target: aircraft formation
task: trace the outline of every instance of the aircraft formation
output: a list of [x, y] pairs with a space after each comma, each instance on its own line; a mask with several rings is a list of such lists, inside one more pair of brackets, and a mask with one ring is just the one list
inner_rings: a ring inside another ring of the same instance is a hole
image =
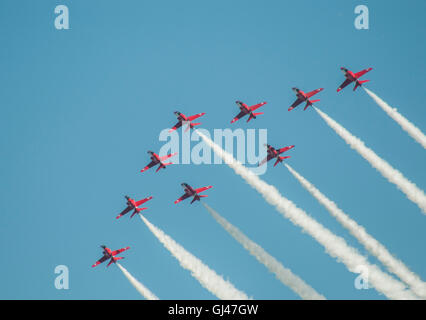
[[[337, 89], [337, 93], [354, 81], [354, 85], [353, 92], [361, 85], [371, 80], [361, 80], [359, 79], [373, 68], [368, 68], [355, 73], [341, 66], [341, 70], [345, 76], [345, 80]], [[263, 102], [250, 106], [243, 102], [238, 100], [236, 103], [241, 111], [231, 120], [231, 124], [248, 115], [247, 122], [265, 113], [261, 112], [253, 112], [268, 102]], [[306, 93], [298, 88], [292, 88], [298, 99], [288, 108], [288, 112], [292, 110], [302, 103], [306, 103], [304, 111], [310, 106], [321, 100], [311, 100], [309, 99], [324, 89], [323, 87]], [[275, 158], [274, 168], [279, 163], [286, 159], [290, 158], [290, 156], [281, 156], [281, 154], [295, 147], [294, 145], [277, 149], [266, 143], [267, 153], [266, 158], [259, 162], [258, 167]], [[199, 113], [191, 116], [187, 116], [178, 111], [173, 112], [179, 121], [168, 131], [171, 132], [185, 125], [186, 125], [185, 132], [202, 123], [194, 123], [192, 122], [206, 114], [204, 113]], [[118, 219], [133, 210], [130, 218], [148, 208], [140, 206], [153, 198], [152, 196], [147, 197], [138, 201], [135, 200], [126, 195], [126, 208], [115, 218]], [[192, 197], [191, 204], [208, 196], [199, 194], [213, 187], [208, 186], [195, 189], [186, 183], [181, 183], [185, 193], [173, 203], [176, 204], [188, 198]], [[103, 256], [92, 265], [93, 268], [110, 258], [107, 267], [125, 257], [117, 257], [115, 256], [131, 248], [129, 247], [124, 248], [113, 251], [104, 245], [101, 246]], [[141, 173], [157, 165], [159, 165], [155, 172], [165, 168], [173, 163], [162, 162], [176, 155], [178, 153], [169, 154], [161, 157], [152, 151], [148, 151], [151, 161], [141, 171]]]

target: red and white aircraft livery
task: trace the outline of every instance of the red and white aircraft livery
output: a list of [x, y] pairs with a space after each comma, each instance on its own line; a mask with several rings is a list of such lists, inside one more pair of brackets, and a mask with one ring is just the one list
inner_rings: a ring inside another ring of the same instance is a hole
[[148, 151], [148, 154], [151, 154], [151, 162], [145, 167], [140, 171], [143, 172], [154, 166], [158, 164], [160, 164], [156, 171], [157, 173], [160, 169], [165, 168], [167, 168], [165, 167], [174, 163], [165, 163], [161, 162], [171, 157], [176, 155], [178, 153], [169, 154], [165, 156], [161, 157], [160, 157], [155, 153], [152, 151]]
[[111, 259], [107, 266], [107, 267], [111, 265], [114, 261], [115, 264], [116, 262], [117, 261], [125, 258], [123, 257], [114, 257], [117, 255], [126, 250], [130, 249], [130, 247], [128, 247], [120, 249], [113, 251], [104, 245], [102, 245], [101, 248], [103, 248], [103, 255], [96, 263], [91, 266], [94, 267], [95, 267], [100, 264], [109, 259]]
[[306, 93], [299, 89], [295, 87], [291, 89], [296, 93], [297, 99], [289, 108], [288, 111], [290, 111], [296, 107], [303, 102], [306, 102], [306, 105], [304, 109], [305, 110], [314, 103], [320, 101], [320, 99], [314, 100], [309, 100], [309, 98], [322, 91], [323, 89], [324, 88], [320, 88], [307, 93]]
[[146, 208], [139, 208], [139, 206], [153, 198], [152, 196], [146, 198], [138, 201], [136, 201], [128, 196], [126, 194], [125, 198], [127, 199], [127, 207], [115, 218], [118, 219], [128, 213], [129, 211], [134, 210], [131, 216], [129, 217], [132, 218], [135, 214], [139, 213], [138, 214], [143, 210], [148, 209]]
[[277, 150], [268, 144], [264, 146], [267, 146], [267, 157], [261, 161], [258, 165], [259, 166], [260, 166], [272, 159], [277, 158], [276, 163], [275, 161], [274, 167], [285, 159], [290, 158], [290, 156], [283, 156], [285, 157], [280, 156], [280, 154], [289, 150], [295, 147], [294, 145], [288, 146]]
[[355, 85], [353, 91], [355, 91], [356, 90], [358, 86], [360, 86], [364, 83], [365, 83], [371, 80], [359, 80], [360, 76], [361, 77], [368, 72], [372, 70], [372, 68], [368, 68], [356, 73], [354, 73], [351, 71], [343, 67], [341, 67], [341, 69], [344, 74], [346, 78], [346, 79], [340, 86], [337, 90], [338, 93], [340, 91], [348, 85], [353, 82], [355, 82]]
[[188, 123], [188, 125], [185, 131], [189, 130], [190, 128], [193, 129], [193, 127], [202, 124], [200, 123], [192, 123], [192, 121], [204, 115], [205, 115], [205, 113], [201, 113], [187, 117], [182, 113], [178, 111], [173, 112], [176, 116], [178, 120], [178, 122], [174, 127], [169, 130], [169, 132], [171, 132], [179, 128], [186, 122]]
[[191, 200], [191, 204], [196, 201], [200, 201], [200, 198], [205, 197], [207, 197], [207, 195], [199, 195], [199, 193], [200, 193], [211, 188], [212, 188], [212, 186], [202, 187], [203, 188], [194, 189], [186, 183], [183, 183], [181, 184], [185, 191], [185, 194], [178, 199], [174, 202], [176, 204], [192, 196], [194, 197], [192, 201]]
[[236, 122], [236, 121], [245, 116], [249, 114], [249, 117], [247, 121], [248, 123], [252, 118], [256, 119], [256, 115], [257, 116], [265, 113], [262, 112], [258, 113], [253, 113], [253, 111], [257, 109], [266, 104], [266, 102], [263, 102], [249, 107], [248, 105], [240, 101], [236, 101], [236, 103], [239, 107], [241, 111], [240, 112], [231, 122], [232, 123]]

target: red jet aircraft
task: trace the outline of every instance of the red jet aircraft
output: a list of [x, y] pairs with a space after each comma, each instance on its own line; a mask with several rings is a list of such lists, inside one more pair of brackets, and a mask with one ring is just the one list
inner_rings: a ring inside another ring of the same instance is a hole
[[263, 114], [263, 112], [257, 113], [253, 113], [253, 111], [257, 109], [266, 104], [266, 102], [263, 102], [249, 107], [248, 105], [240, 101], [236, 101], [236, 103], [239, 107], [241, 111], [240, 112], [231, 122], [232, 123], [236, 122], [236, 121], [245, 116], [249, 114], [250, 115], [247, 121], [248, 123], [252, 118], [256, 119], [256, 116]]
[[306, 101], [306, 105], [304, 109], [305, 110], [314, 103], [320, 101], [320, 99], [316, 100], [310, 100], [308, 99], [323, 90], [323, 88], [320, 88], [307, 93], [306, 93], [299, 89], [295, 87], [291, 89], [296, 93], [297, 99], [289, 108], [288, 111], [290, 111], [296, 107], [301, 103]]
[[117, 261], [125, 258], [123, 257], [114, 257], [117, 255], [126, 250], [130, 249], [130, 247], [128, 247], [112, 251], [104, 245], [102, 245], [101, 248], [103, 248], [103, 255], [96, 263], [91, 266], [94, 267], [95, 267], [100, 264], [109, 259], [111, 259], [107, 266], [107, 267], [111, 265], [114, 261], [115, 264], [116, 262]]
[[338, 93], [340, 91], [348, 85], [353, 82], [355, 82], [355, 85], [353, 91], [355, 91], [356, 90], [358, 86], [360, 86], [364, 83], [365, 83], [371, 80], [359, 80], [360, 76], [361, 77], [368, 72], [372, 70], [372, 68], [365, 69], [359, 72], [355, 73], [343, 67], [341, 67], [341, 69], [344, 74], [346, 78], [346, 79], [340, 86], [337, 90]]
[[173, 112], [176, 116], [178, 120], [178, 122], [174, 127], [169, 130], [169, 132], [171, 132], [179, 128], [183, 125], [184, 122], [188, 122], [188, 125], [185, 131], [185, 132], [191, 128], [191, 129], [195, 126], [202, 124], [200, 123], [192, 123], [192, 121], [204, 115], [205, 115], [205, 113], [201, 113], [191, 116], [188, 117], [186, 116], [182, 113], [178, 111]]
[[277, 158], [276, 163], [275, 161], [274, 167], [280, 162], [281, 162], [285, 159], [290, 158], [290, 156], [286, 156], [284, 157], [280, 156], [280, 154], [289, 150], [295, 147], [294, 145], [288, 146], [277, 150], [268, 144], [264, 146], [267, 146], [267, 157], [261, 161], [258, 165], [259, 166], [263, 165], [265, 163], [274, 158]]
[[140, 171], [143, 172], [154, 166], [158, 164], [160, 164], [161, 165], [157, 168], [156, 172], [163, 168], [166, 168], [167, 165], [171, 165], [172, 163], [165, 163], [161, 162], [163, 161], [177, 154], [178, 153], [169, 154], [165, 156], [161, 157], [160, 157], [155, 153], [152, 151], [148, 151], [148, 154], [151, 154], [151, 162], [145, 167]]
[[186, 183], [183, 183], [181, 184], [185, 191], [185, 194], [178, 199], [174, 202], [176, 204], [187, 198], [192, 196], [194, 197], [192, 201], [191, 200], [191, 204], [196, 201], [200, 201], [200, 198], [205, 197], [207, 197], [207, 195], [199, 195], [199, 193], [200, 193], [211, 188], [212, 188], [212, 186], [202, 187], [203, 188], [194, 189]]
[[129, 217], [132, 218], [136, 213], [140, 213], [143, 209], [144, 210], [148, 208], [139, 208], [139, 206], [148, 201], [152, 199], [152, 196], [146, 198], [138, 201], [136, 201], [133, 199], [126, 195], [125, 197], [127, 200], [127, 207], [115, 218], [118, 219], [129, 212], [129, 211], [134, 210], [131, 216]]

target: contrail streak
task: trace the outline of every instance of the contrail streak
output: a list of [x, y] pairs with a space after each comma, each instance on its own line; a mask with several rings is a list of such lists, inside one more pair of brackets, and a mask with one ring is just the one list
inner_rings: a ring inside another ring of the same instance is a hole
[[182, 267], [190, 271], [192, 276], [199, 281], [202, 286], [221, 300], [248, 300], [249, 298], [245, 293], [237, 289], [228, 281], [224, 280], [222, 276], [218, 275], [215, 271], [212, 270], [201, 261], [186, 250], [160, 229], [153, 225], [144, 217], [140, 215], [141, 218], [149, 229], [172, 255], [177, 259]]
[[148, 289], [130, 274], [121, 264], [117, 263], [116, 264], [123, 273], [125, 276], [129, 281], [136, 289], [140, 294], [148, 300], [159, 300], [159, 298], [155, 295]]
[[328, 254], [344, 264], [350, 272], [358, 273], [360, 267], [368, 268], [368, 277], [369, 283], [379, 291], [391, 299], [418, 299], [411, 291], [405, 291], [405, 285], [384, 272], [376, 265], [372, 264], [354, 248], [349, 246], [344, 239], [334, 234], [285, 197], [281, 195], [275, 187], [268, 184], [261, 179], [235, 159], [227, 152], [197, 130], [198, 135], [212, 148], [214, 152], [224, 160], [224, 162], [246, 181], [253, 188], [260, 193], [267, 202], [275, 207], [284, 217], [288, 219], [294, 224], [300, 227], [323, 246]]
[[381, 158], [371, 149], [365, 146], [364, 142], [356, 137], [322, 111], [315, 107], [314, 108], [317, 112], [330, 127], [353, 149], [355, 150], [376, 169], [390, 182], [394, 184], [413, 202], [418, 205], [421, 210], [426, 214], [426, 197], [423, 190], [419, 189], [416, 185], [403, 176], [398, 170], [394, 169], [391, 165]]
[[317, 292], [289, 269], [284, 267], [281, 263], [268, 253], [260, 246], [251, 240], [246, 236], [237, 228], [230, 223], [209, 206], [204, 203], [202, 203], [214, 219], [236, 240], [252, 255], [280, 280], [283, 284], [287, 286], [291, 289], [303, 299], [312, 300], [325, 300], [325, 297]]
[[378, 105], [394, 120], [399, 124], [404, 131], [405, 131], [414, 139], [426, 149], [426, 137], [421, 130], [399, 113], [396, 108], [393, 108], [380, 98], [376, 94], [364, 87], [363, 88], [367, 93], [376, 103]]
[[313, 185], [292, 168], [289, 164], [284, 164], [290, 172], [308, 192], [322, 204], [329, 212], [333, 216], [342, 224], [342, 226], [349, 230], [352, 235], [373, 255], [386, 266], [388, 270], [398, 276], [403, 281], [410, 286], [413, 292], [420, 297], [426, 298], [426, 284], [401, 261], [396, 258], [379, 242], [366, 231], [365, 228], [359, 225], [345, 213], [332, 201], [323, 194]]

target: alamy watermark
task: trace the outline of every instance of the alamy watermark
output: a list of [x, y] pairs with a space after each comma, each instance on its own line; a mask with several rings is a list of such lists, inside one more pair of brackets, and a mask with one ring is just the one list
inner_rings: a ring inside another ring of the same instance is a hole
[[365, 5], [359, 5], [355, 7], [354, 12], [354, 13], [359, 15], [354, 19], [354, 25], [356, 29], [361, 30], [363, 29], [368, 30], [369, 28], [369, 10], [367, 6]]
[[67, 266], [63, 265], [57, 265], [54, 270], [55, 274], [59, 274], [55, 279], [54, 284], [55, 288], [59, 290], [68, 290], [69, 288], [69, 270]]
[[59, 5], [57, 6], [56, 6], [54, 11], [57, 16], [56, 16], [54, 21], [54, 25], [57, 30], [61, 30], [63, 29], [68, 30], [69, 28], [69, 10], [67, 6], [65, 5]]
[[267, 129], [250, 129], [244, 130], [240, 128], [232, 130], [228, 128], [226, 129], [214, 129], [212, 135], [207, 129], [197, 129], [197, 131], [188, 130], [179, 132], [175, 131], [170, 132], [166, 129], [162, 130], [159, 135], [159, 141], [165, 142], [159, 152], [159, 157], [164, 156], [170, 153], [178, 153], [178, 156], [171, 159], [173, 164], [222, 164], [223, 160], [211, 150], [211, 149], [201, 138], [197, 133], [198, 131], [210, 139], [227, 152], [233, 155], [236, 160], [247, 167], [257, 175], [261, 175], [265, 173], [267, 169], [267, 165], [258, 166], [258, 163], [267, 156]]
[[357, 273], [359, 273], [359, 276], [356, 277], [354, 281], [354, 285], [356, 289], [360, 290], [364, 290], [369, 289], [371, 288], [369, 284], [369, 270], [367, 266], [361, 265], [355, 269], [356, 274]]

